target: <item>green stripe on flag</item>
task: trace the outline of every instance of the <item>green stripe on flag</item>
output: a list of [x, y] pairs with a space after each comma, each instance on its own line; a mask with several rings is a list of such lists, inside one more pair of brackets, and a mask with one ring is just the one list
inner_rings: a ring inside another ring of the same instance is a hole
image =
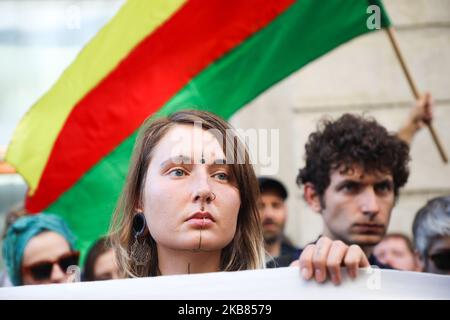
[[[181, 109], [196, 108], [211, 111], [227, 119], [236, 111], [249, 102], [265, 90], [311, 61], [352, 38], [371, 31], [366, 28], [367, 2], [359, 0], [327, 0], [326, 4], [313, 0], [300, 0], [272, 23], [225, 56], [211, 65], [203, 71], [161, 109], [158, 115], [165, 115]], [[126, 176], [131, 152], [136, 136], [136, 132], [126, 140], [82, 177], [71, 189], [66, 192], [53, 204], [46, 211], [57, 213], [64, 217], [79, 237], [78, 246], [83, 252], [92, 241], [107, 231], [112, 212]]]

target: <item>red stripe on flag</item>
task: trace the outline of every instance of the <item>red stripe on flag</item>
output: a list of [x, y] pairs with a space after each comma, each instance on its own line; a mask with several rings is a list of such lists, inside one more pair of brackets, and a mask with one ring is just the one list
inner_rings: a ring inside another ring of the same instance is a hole
[[295, 0], [258, 0], [246, 1], [214, 0], [194, 0], [187, 3], [167, 22], [146, 38], [103, 80], [77, 104], [67, 120], [56, 141], [35, 193], [27, 199], [27, 209], [32, 212], [42, 211], [74, 184], [82, 175], [138, 128], [146, 118], [160, 108], [195, 76], [210, 64], [238, 45], [247, 38], [271, 22], [292, 4]]

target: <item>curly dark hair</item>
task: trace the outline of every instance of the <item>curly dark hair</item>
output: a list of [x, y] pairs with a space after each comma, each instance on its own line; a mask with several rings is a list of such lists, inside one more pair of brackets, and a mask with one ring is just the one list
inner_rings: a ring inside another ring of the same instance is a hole
[[305, 167], [299, 170], [296, 182], [299, 186], [308, 182], [313, 184], [317, 193], [321, 199], [330, 182], [330, 173], [343, 165], [344, 173], [354, 165], [360, 165], [365, 172], [379, 171], [392, 173], [395, 197], [400, 189], [407, 181], [409, 174], [408, 163], [410, 159], [409, 154], [409, 146], [394, 134], [390, 134], [387, 130], [373, 119], [350, 114], [345, 114], [335, 121], [324, 120], [319, 123], [317, 131], [311, 133], [305, 146]]

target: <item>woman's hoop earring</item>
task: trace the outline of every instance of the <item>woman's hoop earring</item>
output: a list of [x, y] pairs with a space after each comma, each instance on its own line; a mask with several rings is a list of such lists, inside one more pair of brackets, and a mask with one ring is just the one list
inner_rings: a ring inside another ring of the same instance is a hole
[[146, 221], [144, 215], [141, 213], [136, 213], [133, 218], [132, 227], [134, 235], [135, 240], [131, 247], [130, 255], [134, 260], [137, 267], [144, 267], [149, 264], [150, 258], [150, 251], [151, 249], [145, 236], [144, 237], [146, 226]]

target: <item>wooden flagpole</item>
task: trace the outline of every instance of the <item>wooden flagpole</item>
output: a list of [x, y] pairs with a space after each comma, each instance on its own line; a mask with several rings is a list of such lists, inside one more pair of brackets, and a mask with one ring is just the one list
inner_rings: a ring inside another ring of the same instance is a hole
[[[413, 94], [416, 100], [420, 98], [420, 95], [417, 87], [406, 64], [402, 54], [399, 47], [398, 42], [395, 35], [393, 27], [385, 28], [391, 43], [404, 73], [406, 77]], [[444, 163], [448, 163], [448, 157], [442, 144], [441, 143], [439, 138], [431, 122], [427, 122], [427, 126], [432, 136], [434, 142]]]

